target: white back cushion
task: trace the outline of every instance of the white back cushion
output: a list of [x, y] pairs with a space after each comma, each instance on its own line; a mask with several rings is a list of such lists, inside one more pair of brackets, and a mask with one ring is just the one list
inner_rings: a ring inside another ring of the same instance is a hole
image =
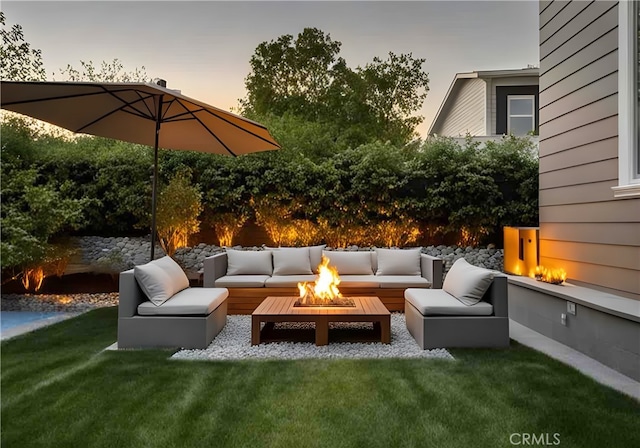
[[338, 275], [373, 275], [371, 263], [371, 255], [370, 251], [327, 251], [323, 250], [322, 254], [329, 259], [329, 265], [335, 267], [338, 271]]
[[[309, 250], [309, 254], [311, 269], [313, 273], [318, 273], [318, 267], [320, 264], [323, 250], [326, 246], [326, 244], [320, 245], [307, 247]], [[294, 247], [272, 247], [264, 246], [266, 249], [274, 251], [284, 249], [299, 249]]]
[[246, 251], [226, 249], [227, 255], [227, 275], [272, 275], [273, 271], [272, 258], [272, 251]]
[[165, 256], [153, 262], [164, 270], [170, 278], [172, 282], [173, 286], [174, 294], [175, 294], [189, 287], [189, 282], [188, 278], [182, 268], [173, 258], [169, 256]]
[[421, 248], [402, 250], [396, 249], [375, 249], [377, 256], [377, 270], [376, 275], [421, 275], [420, 258]]
[[319, 245], [317, 246], [313, 246], [309, 247], [311, 268], [314, 274], [318, 274], [318, 267], [321, 263], [321, 261], [323, 250], [327, 245]]
[[178, 292], [189, 287], [189, 281], [181, 267], [168, 255], [160, 259], [152, 261], [144, 265], [134, 266], [134, 275], [144, 293], [152, 303], [159, 306]]
[[310, 251], [308, 247], [304, 247], [302, 248], [282, 248], [273, 251], [273, 264], [274, 268], [273, 273], [274, 276], [281, 275], [312, 275], [310, 256]]
[[447, 274], [443, 286], [443, 290], [456, 298], [464, 304], [470, 306], [479, 302], [491, 284], [494, 277], [495, 273], [486, 269], [480, 268], [469, 264], [464, 258], [459, 258], [453, 265]]

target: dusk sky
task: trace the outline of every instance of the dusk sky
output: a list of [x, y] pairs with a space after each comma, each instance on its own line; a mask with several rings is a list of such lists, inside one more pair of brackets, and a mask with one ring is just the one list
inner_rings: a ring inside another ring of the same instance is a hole
[[59, 70], [70, 64], [78, 69], [82, 60], [96, 63], [120, 59], [128, 71], [144, 66], [149, 77], [166, 79], [169, 88], [180, 89], [183, 94], [227, 110], [237, 107], [238, 99], [245, 96], [244, 81], [250, 69], [249, 60], [258, 44], [275, 39], [284, 34], [296, 35], [306, 27], [317, 27], [342, 44], [341, 53], [350, 67], [363, 66], [377, 56], [384, 59], [390, 51], [397, 54], [412, 52], [414, 57], [427, 59], [423, 67], [429, 73], [430, 89], [421, 113], [426, 118], [417, 131], [425, 135], [456, 73], [483, 70], [516, 69], [538, 64], [538, 1], [356, 2], [273, 2], [269, 1], [191, 2], [101, 2], [87, 1], [57, 2], [3, 1], [2, 6], [9, 27], [15, 23], [22, 25], [26, 40], [35, 48], [41, 49], [48, 79], [66, 80]]

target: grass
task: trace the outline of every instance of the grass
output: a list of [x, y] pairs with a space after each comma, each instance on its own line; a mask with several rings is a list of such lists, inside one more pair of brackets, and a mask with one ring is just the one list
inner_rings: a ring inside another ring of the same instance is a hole
[[640, 446], [640, 404], [631, 398], [599, 384], [571, 368], [514, 342], [509, 350], [451, 350], [457, 360], [337, 360], [202, 362], [167, 360], [172, 351], [155, 350], [116, 352], [100, 352], [116, 340], [116, 308], [102, 309], [0, 344], [2, 355], [1, 445], [8, 447], [340, 447], [509, 447], [512, 433], [547, 434], [550, 445], [557, 433], [562, 447]]

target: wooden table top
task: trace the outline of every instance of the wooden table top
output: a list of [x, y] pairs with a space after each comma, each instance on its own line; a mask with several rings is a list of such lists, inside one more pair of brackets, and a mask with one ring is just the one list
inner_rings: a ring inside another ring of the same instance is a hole
[[374, 296], [368, 297], [347, 297], [355, 302], [355, 307], [348, 307], [344, 306], [338, 307], [333, 306], [294, 307], [294, 303], [298, 300], [298, 297], [285, 297], [269, 296], [256, 308], [252, 315], [257, 316], [310, 315], [331, 315], [366, 316], [390, 315], [389, 311], [380, 300], [379, 298]]

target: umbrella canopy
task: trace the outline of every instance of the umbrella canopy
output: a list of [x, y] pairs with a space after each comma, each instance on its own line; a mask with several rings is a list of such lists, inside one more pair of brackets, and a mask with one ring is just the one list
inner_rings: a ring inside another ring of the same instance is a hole
[[158, 160], [157, 155], [158, 148], [195, 151], [236, 156], [254, 152], [279, 149], [278, 144], [263, 125], [182, 95], [178, 92], [156, 84], [142, 83], [58, 82], [37, 82], [3, 81], [0, 85], [1, 108], [42, 120], [77, 133], [83, 133], [147, 145], [154, 147], [154, 173], [152, 207], [152, 233], [151, 258], [154, 258]]

